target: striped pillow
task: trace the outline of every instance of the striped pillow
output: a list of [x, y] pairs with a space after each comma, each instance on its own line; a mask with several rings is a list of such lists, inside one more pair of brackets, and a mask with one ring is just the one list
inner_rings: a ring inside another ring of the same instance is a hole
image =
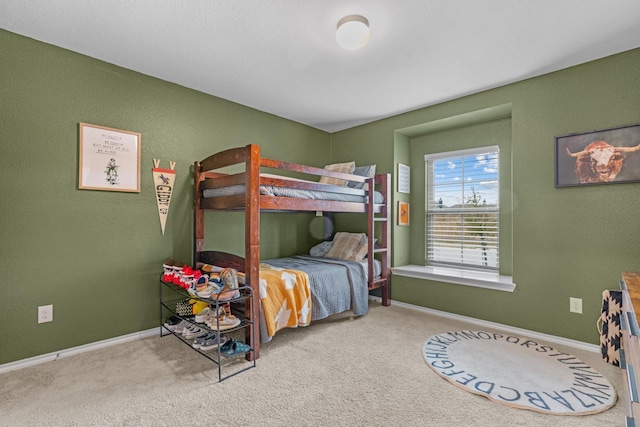
[[348, 260], [361, 261], [367, 253], [367, 238], [365, 233], [354, 233], [338, 232], [334, 237], [332, 246], [324, 257]]
[[[337, 172], [352, 174], [355, 168], [355, 161], [345, 163], [340, 163], [328, 165], [325, 166], [324, 169], [332, 171]], [[323, 176], [319, 182], [325, 184], [340, 186], [345, 186], [347, 182], [346, 180], [335, 178]]]

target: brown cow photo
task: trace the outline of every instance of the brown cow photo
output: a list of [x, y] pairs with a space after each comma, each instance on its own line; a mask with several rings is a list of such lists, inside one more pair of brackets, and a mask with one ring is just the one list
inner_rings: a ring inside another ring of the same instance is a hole
[[640, 125], [556, 137], [556, 187], [627, 182], [640, 182]]

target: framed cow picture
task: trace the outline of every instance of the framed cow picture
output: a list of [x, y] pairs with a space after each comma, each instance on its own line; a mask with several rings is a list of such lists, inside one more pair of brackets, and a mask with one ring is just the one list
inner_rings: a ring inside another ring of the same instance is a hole
[[555, 187], [583, 186], [590, 185], [632, 182], [640, 182], [640, 124], [589, 132], [559, 136], [555, 138]]

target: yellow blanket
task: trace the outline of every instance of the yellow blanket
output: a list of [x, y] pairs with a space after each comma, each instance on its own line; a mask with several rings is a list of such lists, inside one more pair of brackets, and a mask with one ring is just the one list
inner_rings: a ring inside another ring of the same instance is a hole
[[278, 330], [289, 327], [306, 326], [311, 322], [312, 305], [308, 274], [302, 271], [277, 268], [263, 263], [260, 266], [260, 285], [259, 289], [261, 303], [269, 336], [272, 337]]

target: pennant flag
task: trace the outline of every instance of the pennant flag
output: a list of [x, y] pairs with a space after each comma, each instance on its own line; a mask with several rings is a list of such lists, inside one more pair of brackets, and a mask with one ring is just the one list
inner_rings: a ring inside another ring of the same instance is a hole
[[154, 159], [153, 177], [156, 195], [157, 204], [162, 233], [164, 235], [166, 220], [168, 215], [171, 197], [175, 179], [175, 162], [169, 160], [170, 169], [164, 169], [160, 168], [160, 160]]

